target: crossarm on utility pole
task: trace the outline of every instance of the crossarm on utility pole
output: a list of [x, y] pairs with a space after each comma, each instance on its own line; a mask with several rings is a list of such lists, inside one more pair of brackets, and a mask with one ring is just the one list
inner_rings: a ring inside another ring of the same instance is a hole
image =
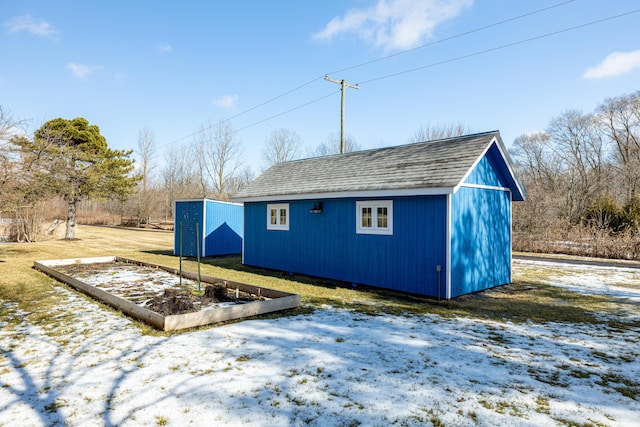
[[345, 127], [344, 125], [345, 119], [344, 121], [345, 113], [345, 88], [359, 89], [358, 84], [354, 85], [346, 83], [344, 79], [340, 81], [331, 78], [327, 75], [325, 75], [324, 79], [331, 82], [341, 85], [341, 139], [340, 152], [341, 154], [345, 152], [345, 146], [344, 131]]

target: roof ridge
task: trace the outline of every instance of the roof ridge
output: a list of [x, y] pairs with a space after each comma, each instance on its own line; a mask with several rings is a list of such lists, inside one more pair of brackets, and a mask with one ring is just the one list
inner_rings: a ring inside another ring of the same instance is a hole
[[492, 134], [499, 134], [499, 130], [494, 130], [492, 131], [488, 131], [442, 138], [424, 141], [418, 141], [407, 143], [382, 147], [372, 148], [350, 152], [316, 156], [282, 162], [279, 164], [288, 164], [298, 162], [304, 162], [316, 159], [327, 159], [340, 156], [349, 156], [358, 154], [362, 154], [411, 146], [447, 141], [451, 141], [465, 139], [470, 139]]

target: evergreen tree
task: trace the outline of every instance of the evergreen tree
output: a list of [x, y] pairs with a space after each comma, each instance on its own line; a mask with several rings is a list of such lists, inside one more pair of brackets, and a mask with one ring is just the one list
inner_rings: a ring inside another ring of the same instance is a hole
[[106, 140], [100, 133], [99, 126], [91, 125], [85, 118], [77, 118], [70, 120], [57, 118], [47, 122], [35, 132], [33, 140], [22, 138], [12, 141], [21, 148], [25, 163], [43, 188], [63, 198], [68, 207], [65, 239], [73, 239], [75, 235], [76, 215], [76, 204], [84, 197], [109, 198], [125, 199], [134, 192], [140, 177], [132, 174], [134, 161], [129, 158], [133, 150], [113, 150], [108, 147]]

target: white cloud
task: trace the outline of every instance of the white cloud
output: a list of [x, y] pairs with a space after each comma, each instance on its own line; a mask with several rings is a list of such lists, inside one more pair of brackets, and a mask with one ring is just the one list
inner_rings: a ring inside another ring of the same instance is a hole
[[431, 36], [438, 25], [460, 14], [463, 9], [471, 6], [474, 0], [377, 0], [376, 4], [370, 8], [349, 10], [344, 16], [334, 18], [320, 31], [313, 35], [315, 40], [328, 41], [343, 33], [353, 33], [361, 39], [376, 46], [389, 50], [400, 49], [407, 49], [418, 46]]
[[165, 53], [171, 52], [173, 49], [172, 45], [168, 43], [166, 43], [159, 46], [158, 47], [158, 52]]
[[85, 79], [89, 77], [93, 73], [101, 71], [103, 67], [99, 65], [89, 65], [81, 64], [73, 62], [68, 63], [66, 68], [77, 78]]
[[615, 77], [628, 73], [636, 69], [640, 69], [640, 50], [637, 50], [629, 52], [614, 52], [608, 55], [602, 62], [595, 66], [587, 69], [583, 77], [589, 79], [593, 79]]
[[233, 108], [236, 104], [238, 99], [238, 96], [234, 94], [235, 95], [227, 95], [217, 98], [213, 100], [213, 104], [217, 106], [225, 109], [229, 109]]
[[37, 20], [29, 15], [18, 16], [4, 23], [9, 33], [13, 33], [23, 31], [25, 31], [38, 36], [45, 37], [53, 39], [57, 39], [59, 35], [59, 31], [54, 26], [43, 20]]
[[124, 83], [130, 80], [130, 79], [129, 75], [122, 73], [119, 72], [114, 74], [114, 79], [119, 83]]

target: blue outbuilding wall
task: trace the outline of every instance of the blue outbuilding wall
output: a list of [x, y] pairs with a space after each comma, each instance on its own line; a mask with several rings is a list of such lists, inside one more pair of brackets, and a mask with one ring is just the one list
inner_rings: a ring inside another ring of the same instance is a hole
[[[356, 234], [356, 201], [371, 200], [366, 198], [278, 201], [278, 203], [288, 203], [290, 211], [289, 230], [267, 230], [267, 202], [245, 203], [245, 245], [243, 259], [244, 264], [334, 279], [353, 283], [390, 288], [407, 292], [437, 296], [438, 273], [435, 266], [441, 265], [441, 293], [444, 298], [444, 276], [446, 257], [446, 195], [384, 198], [380, 200], [393, 200], [393, 235]], [[320, 200], [323, 207], [321, 214], [310, 213], [311, 208]]]
[[451, 297], [479, 291], [511, 282], [511, 196], [509, 176], [501, 167], [500, 156], [497, 146], [493, 145], [472, 170], [459, 190], [452, 196], [451, 269]]
[[511, 282], [511, 201], [510, 192], [490, 189], [463, 187], [453, 196], [452, 205], [451, 288], [451, 297], [479, 291]]
[[182, 227], [182, 256], [196, 257], [199, 248], [195, 245], [200, 244], [200, 256], [210, 256], [236, 254], [242, 253], [243, 219], [243, 209], [241, 204], [231, 203], [206, 199], [190, 200], [176, 201], [175, 208], [174, 241], [174, 254], [180, 254], [180, 231]]

